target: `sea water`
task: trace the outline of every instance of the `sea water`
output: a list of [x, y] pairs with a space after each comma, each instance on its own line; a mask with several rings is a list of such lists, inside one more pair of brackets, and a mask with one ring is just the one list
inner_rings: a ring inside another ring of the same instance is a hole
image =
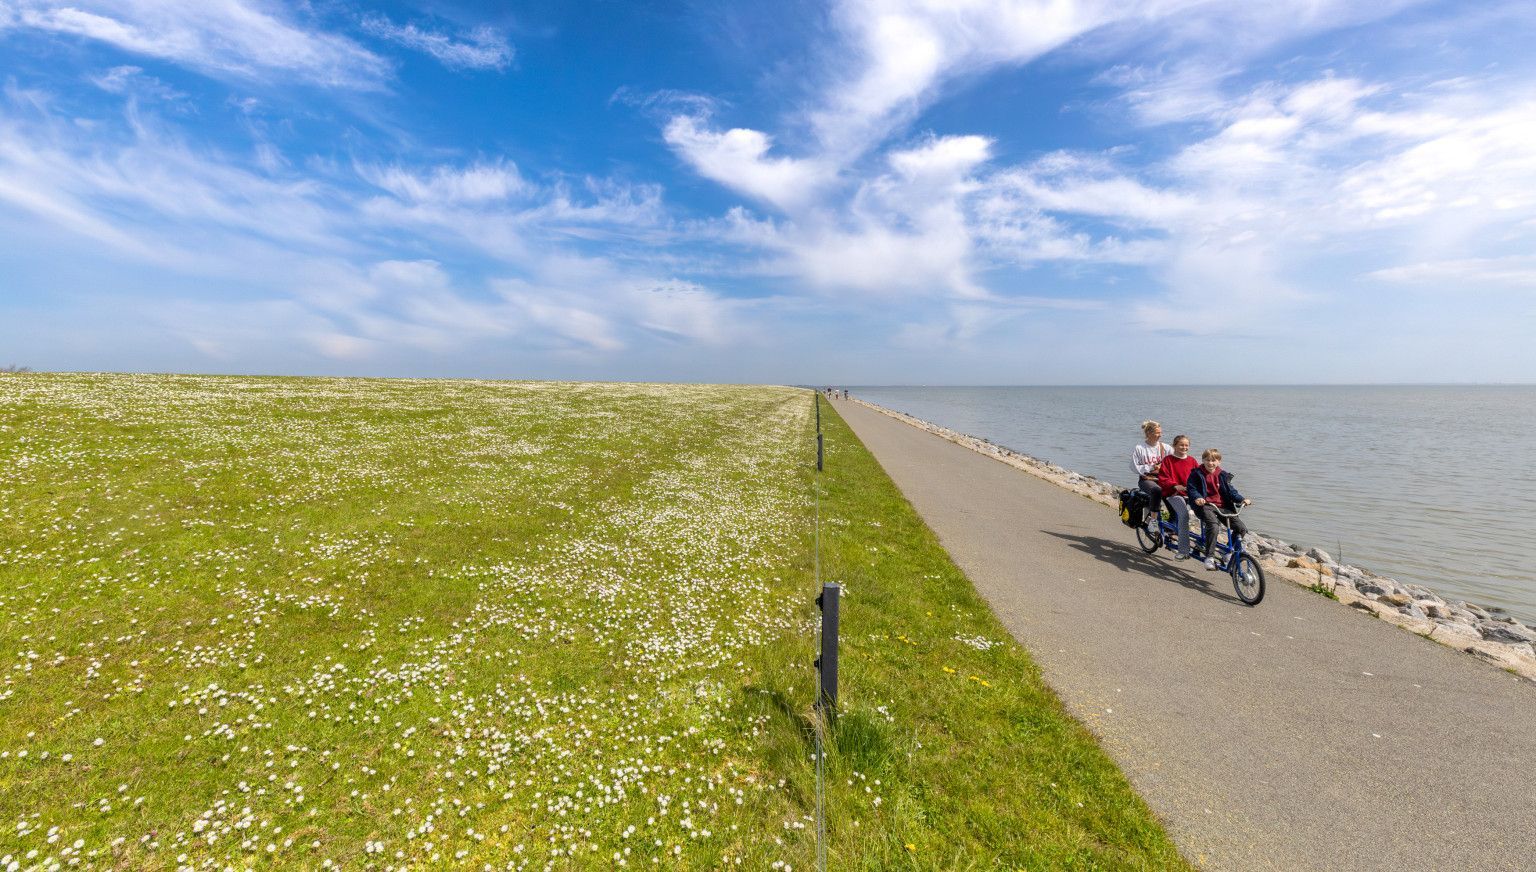
[[1144, 419], [1162, 422], [1165, 442], [1187, 433], [1196, 457], [1205, 447], [1218, 447], [1238, 489], [1255, 504], [1243, 514], [1252, 529], [1307, 547], [1320, 547], [1337, 560], [1433, 589], [1442, 596], [1502, 608], [1528, 622], [1536, 620], [1536, 386], [1205, 386], [1193, 387], [852, 387], [852, 395], [1126, 487], [1136, 480], [1129, 461]]

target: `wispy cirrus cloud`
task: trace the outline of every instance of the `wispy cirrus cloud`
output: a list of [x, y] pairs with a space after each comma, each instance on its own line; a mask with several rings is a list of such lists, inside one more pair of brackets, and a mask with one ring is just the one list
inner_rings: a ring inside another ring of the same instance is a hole
[[532, 190], [533, 186], [523, 179], [514, 163], [507, 161], [495, 161], [462, 167], [436, 166], [424, 172], [396, 165], [382, 166], [359, 165], [356, 170], [364, 179], [406, 201], [418, 203], [479, 203], [503, 201]]
[[1453, 293], [1472, 287], [1499, 287], [1536, 289], [1536, 256], [1524, 255], [1511, 255], [1497, 258], [1471, 258], [1414, 263], [1373, 271], [1367, 274], [1368, 278], [1404, 284], [1432, 285], [1438, 290]]
[[170, 102], [178, 102], [187, 100], [186, 94], [168, 85], [156, 77], [145, 74], [141, 67], [130, 65], [121, 65], [112, 68], [98, 76], [91, 77], [92, 83], [108, 93], [142, 96]]
[[8, 13], [0, 12], [0, 28], [25, 29], [97, 41], [131, 53], [174, 62], [210, 75], [270, 79], [296, 79], [322, 85], [359, 89], [378, 89], [393, 72], [388, 61], [348, 38], [296, 20], [288, 10], [254, 0], [15, 0]]
[[[1529, 265], [1501, 258], [1459, 257], [1423, 262], [1426, 251], [1451, 255], [1499, 249], [1536, 235], [1536, 165], [1529, 143], [1536, 134], [1536, 103], [1495, 79], [1402, 93], [1383, 84], [1327, 75], [1297, 84], [1262, 83], [1206, 110], [1216, 129], [1157, 162], [1132, 167], [1101, 154], [1060, 153], [995, 176], [1004, 200], [1068, 226], [1108, 221], [1140, 240], [1163, 287], [1158, 300], [1134, 308], [1139, 323], [1148, 329], [1205, 332], [1258, 324], [1326, 292], [1308, 279], [1308, 270], [1326, 258], [1415, 259], [1412, 263], [1369, 271], [1369, 277], [1401, 282], [1456, 278], [1463, 288], [1521, 283]], [[1087, 236], [1089, 244], [1120, 242], [1100, 229]], [[1219, 312], [1201, 303], [1221, 298]]]
[[[751, 336], [738, 317], [741, 307], [708, 287], [655, 268], [578, 251], [590, 234], [619, 235], [656, 226], [661, 212], [659, 188], [594, 179], [531, 182], [507, 159], [448, 164], [358, 163], [322, 174], [282, 165], [254, 168], [226, 153], [192, 146], [168, 130], [149, 108], [131, 107], [117, 124], [95, 121], [95, 137], [84, 144], [42, 96], [13, 91], [0, 109], [0, 211], [20, 211], [67, 237], [87, 238], [106, 248], [97, 255], [145, 264], [218, 286], [242, 285], [259, 276], [264, 292], [235, 306], [173, 295], [138, 313], [144, 329], [162, 330], [215, 359], [234, 360], [265, 352], [274, 334], [291, 336], [317, 358], [357, 363], [404, 349], [445, 356], [498, 341], [575, 355], [609, 355], [656, 341], [714, 345]], [[443, 265], [447, 256], [481, 263], [467, 274]], [[428, 243], [438, 257], [412, 256]]]
[[505, 35], [488, 26], [480, 26], [455, 36], [425, 28], [413, 23], [397, 24], [382, 15], [371, 15], [363, 19], [363, 30], [376, 37], [429, 55], [450, 69], [461, 70], [505, 70], [513, 61], [514, 49]]

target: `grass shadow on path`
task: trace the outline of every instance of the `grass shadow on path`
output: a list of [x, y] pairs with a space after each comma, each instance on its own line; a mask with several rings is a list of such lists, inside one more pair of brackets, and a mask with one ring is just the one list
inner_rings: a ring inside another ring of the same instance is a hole
[[[1177, 566], [1145, 554], [1137, 546], [1096, 536], [1067, 533], [1043, 529], [1041, 532], [1065, 541], [1073, 548], [1125, 572], [1135, 572], [1178, 584], [1186, 588], [1235, 605], [1243, 605], [1233, 593], [1221, 591], [1210, 583], [1214, 580], [1229, 581], [1230, 577], [1225, 573], [1210, 572], [1208, 577], [1196, 576]], [[1191, 566], [1202, 566], [1197, 562], [1191, 561]]]

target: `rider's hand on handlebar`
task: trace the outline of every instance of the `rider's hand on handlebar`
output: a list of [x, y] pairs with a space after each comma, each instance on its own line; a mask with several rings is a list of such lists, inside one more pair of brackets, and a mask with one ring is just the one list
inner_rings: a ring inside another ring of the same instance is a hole
[[1201, 506], [1205, 505], [1207, 501], [1203, 498], [1198, 498], [1194, 501], [1197, 506]]
[[1252, 501], [1248, 499], [1244, 499], [1241, 504], [1243, 506], [1250, 506]]

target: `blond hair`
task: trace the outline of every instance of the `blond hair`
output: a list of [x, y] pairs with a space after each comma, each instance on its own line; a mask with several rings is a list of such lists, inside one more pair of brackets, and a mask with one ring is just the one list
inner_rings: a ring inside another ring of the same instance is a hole
[[1214, 460], [1219, 461], [1222, 459], [1222, 454], [1217, 448], [1208, 448], [1203, 451], [1201, 457], [1202, 461]]
[[1181, 440], [1186, 442], [1190, 441], [1188, 436], [1184, 434], [1179, 434], [1172, 439], [1172, 444], [1176, 444]]
[[1155, 421], [1150, 420], [1142, 422], [1142, 429], [1145, 434], [1149, 434], [1155, 430], [1161, 428], [1161, 425]]

